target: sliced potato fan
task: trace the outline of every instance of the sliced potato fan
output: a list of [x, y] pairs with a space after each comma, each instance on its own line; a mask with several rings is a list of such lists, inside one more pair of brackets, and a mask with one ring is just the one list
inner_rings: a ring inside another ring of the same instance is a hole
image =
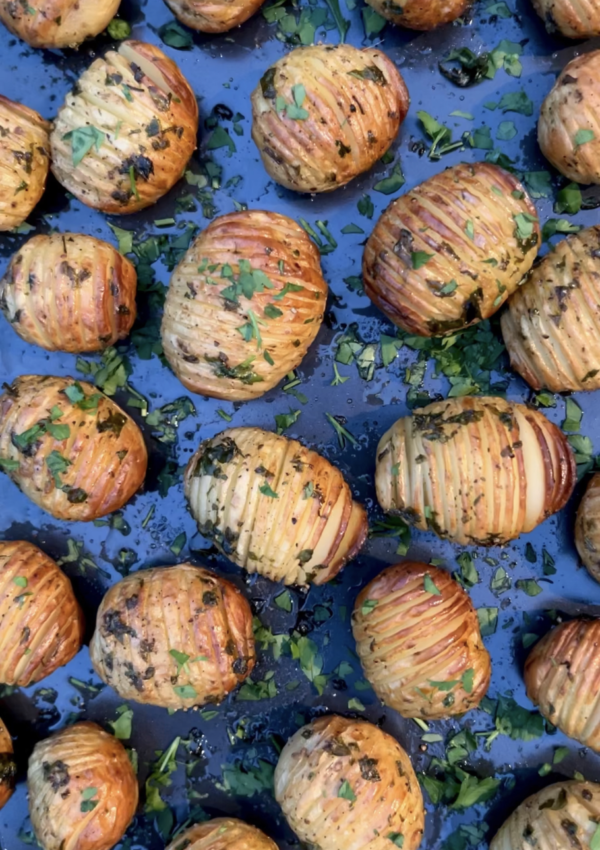
[[368, 0], [368, 4], [380, 15], [396, 25], [417, 30], [431, 30], [454, 20], [463, 14], [470, 4], [470, 0], [429, 0], [425, 2], [421, 0]]
[[588, 39], [600, 35], [600, 8], [594, 0], [533, 0], [533, 6], [545, 23], [547, 31], [551, 33], [559, 32], [568, 38], [577, 39]]
[[575, 542], [579, 557], [590, 574], [596, 581], [600, 582], [600, 473], [596, 473], [591, 478], [578, 508], [575, 527]]
[[17, 766], [14, 757], [12, 739], [2, 719], [0, 717], [0, 808], [1, 810], [13, 794], [17, 772]]
[[120, 0], [55, 0], [35, 0], [35, 5], [11, 0], [0, 0], [0, 20], [10, 32], [16, 35], [32, 47], [53, 49], [74, 48], [87, 39], [96, 36], [104, 30], [118, 11]]
[[208, 33], [220, 33], [228, 31], [240, 25], [250, 18], [260, 7], [265, 0], [165, 0], [168, 6], [178, 19], [187, 26], [195, 30]]

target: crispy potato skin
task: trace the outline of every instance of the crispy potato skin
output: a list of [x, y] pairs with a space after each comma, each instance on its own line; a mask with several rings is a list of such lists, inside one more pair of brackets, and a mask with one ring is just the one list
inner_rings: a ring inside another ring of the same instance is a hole
[[121, 0], [100, 0], [100, 2], [89, 0], [41, 0], [31, 12], [26, 5], [8, 0], [0, 0], [0, 19], [9, 31], [33, 47], [38, 48], [75, 48], [85, 40], [97, 35], [105, 29], [117, 12]]
[[528, 698], [539, 708], [540, 713], [565, 734], [600, 753], [600, 715], [598, 709], [598, 694], [600, 686], [600, 672], [598, 666], [598, 647], [600, 643], [600, 620], [576, 619], [559, 625], [547, 634], [533, 647], [525, 662], [524, 675]]
[[26, 687], [41, 680], [69, 662], [78, 652], [84, 640], [84, 618], [69, 579], [52, 559], [33, 544], [23, 541], [0, 541], [0, 683]]
[[590, 574], [596, 581], [600, 582], [600, 473], [596, 473], [591, 478], [579, 506], [576, 517], [575, 530], [575, 543], [580, 559]]
[[[136, 811], [138, 800], [138, 783], [126, 751], [121, 743], [94, 723], [79, 722], [58, 732], [36, 744], [29, 762], [27, 777], [31, 820], [38, 843], [46, 850], [110, 850], [123, 836]], [[89, 811], [80, 811], [90, 789], [97, 789], [92, 798], [98, 804]]]
[[51, 125], [35, 111], [0, 95], [0, 184], [2, 188], [0, 195], [0, 231], [10, 230], [23, 223], [39, 201], [43, 194], [50, 164], [49, 154], [50, 146], [49, 136]]
[[462, 15], [467, 9], [470, 4], [470, 0], [368, 0], [369, 5], [381, 15], [396, 25], [416, 30], [431, 30], [450, 22]]
[[[538, 126], [538, 141], [543, 154], [561, 173], [571, 180], [582, 184], [600, 183], [600, 89], [598, 83], [600, 76], [600, 49], [580, 56], [568, 63], [558, 77], [552, 89], [542, 104]], [[594, 135], [587, 141], [578, 139], [576, 135], [582, 131], [589, 131]]]
[[[251, 673], [255, 663], [255, 650], [252, 626], [252, 613], [248, 602], [234, 585], [207, 570], [185, 563], [176, 566], [147, 569], [131, 575], [111, 587], [103, 599], [97, 615], [96, 628], [90, 646], [90, 657], [97, 674], [124, 699], [175, 709], [186, 709], [198, 705], [219, 702]], [[189, 661], [183, 666], [170, 652], [187, 654]], [[188, 687], [190, 696], [174, 689]]]
[[2, 719], [0, 717], [0, 808], [1, 810], [13, 794], [17, 769], [13, 754], [13, 746], [11, 737]]
[[578, 847], [582, 850], [588, 850], [600, 816], [600, 784], [583, 781], [562, 781], [546, 787], [528, 798], [507, 818], [490, 843], [490, 850], [528, 850], [532, 847], [542, 850], [563, 850], [567, 847]]
[[186, 850], [277, 850], [277, 845], [264, 833], [255, 827], [235, 818], [225, 817], [220, 817], [194, 825], [177, 836], [165, 850], [181, 850], [182, 843]]
[[[266, 170], [275, 181], [289, 189], [313, 193], [331, 191], [347, 183], [359, 174], [370, 169], [392, 144], [408, 111], [409, 97], [404, 81], [393, 62], [381, 51], [371, 48], [361, 50], [346, 44], [297, 47], [269, 68], [252, 94], [253, 125], [252, 136], [260, 152]], [[306, 95], [301, 106], [308, 114], [304, 119], [289, 118], [286, 110], [277, 111], [277, 98], [283, 98], [287, 104], [295, 104], [293, 86], [304, 86]]]
[[[360, 592], [355, 604], [352, 621], [353, 633], [365, 675], [381, 700], [404, 716], [437, 719], [463, 713], [477, 706], [487, 691], [491, 675], [491, 661], [480, 634], [477, 614], [468, 594], [447, 572], [427, 564], [409, 561], [386, 568]], [[427, 574], [439, 590], [439, 595], [427, 592], [424, 583]], [[468, 690], [464, 687], [463, 676], [471, 670], [472, 682]], [[441, 689], [431, 682], [439, 683], [454, 682], [453, 687]], [[372, 603], [363, 608], [368, 600]]]
[[[328, 287], [322, 275], [318, 251], [302, 228], [288, 217], [271, 212], [245, 211], [217, 217], [196, 239], [173, 273], [167, 295], [162, 326], [162, 338], [165, 355], [178, 378], [192, 392], [229, 400], [247, 400], [261, 396], [299, 365], [319, 330], [325, 309]], [[251, 270], [269, 278], [262, 292], [254, 291], [249, 299], [241, 293], [234, 301], [221, 295], [230, 291], [232, 282], [240, 280], [240, 263], [249, 263]], [[239, 330], [249, 323], [249, 309], [259, 324], [261, 343], [253, 336], [246, 341]], [[235, 278], [221, 276], [228, 266]], [[272, 363], [265, 361], [264, 353], [270, 354]], [[288, 292], [287, 284], [300, 289]]]
[[228, 31], [242, 24], [252, 16], [262, 5], [265, 0], [165, 0], [166, 4], [180, 21], [192, 29], [207, 33], [220, 33]]
[[[198, 107], [192, 90], [175, 63], [155, 46], [138, 41], [125, 41], [117, 51], [108, 51], [104, 57], [96, 59], [82, 75], [67, 96], [55, 119], [51, 139], [53, 173], [62, 185], [83, 203], [107, 213], [126, 214], [136, 212], [154, 203], [176, 184], [196, 146], [198, 127]], [[74, 166], [72, 139], [65, 135], [90, 125], [103, 135], [100, 145], [93, 145], [78, 164]], [[160, 79], [159, 86], [153, 78]]]
[[35, 236], [26, 242], [13, 257], [4, 276], [0, 281], [0, 308], [18, 335], [26, 341], [47, 349], [74, 353], [99, 351], [127, 337], [135, 320], [137, 276], [134, 266], [111, 245], [98, 239], [82, 234], [57, 233]]
[[[522, 199], [513, 197], [512, 191], [525, 192], [513, 175], [492, 164], [482, 162], [453, 166], [434, 176], [391, 203], [382, 214], [366, 244], [363, 259], [364, 291], [392, 322], [410, 333], [431, 336], [453, 332], [492, 315], [516, 288], [533, 263], [540, 243], [540, 231], [535, 208], [526, 193]], [[519, 238], [515, 216], [521, 214], [534, 217], [532, 235], [526, 241]], [[419, 268], [414, 268], [413, 255], [419, 251], [433, 256]], [[472, 224], [473, 239], [467, 232]], [[454, 288], [443, 292], [451, 284], [457, 284]]]
[[[511, 404], [500, 398], [465, 397], [434, 403], [413, 412], [413, 416], [398, 420], [381, 439], [377, 451], [376, 487], [378, 500], [384, 511], [398, 514], [417, 528], [433, 530], [439, 536], [464, 545], [499, 545], [529, 531], [549, 516], [562, 508], [572, 493], [576, 480], [575, 461], [565, 434], [539, 412], [518, 404]], [[533, 482], [527, 474], [527, 463], [533, 447], [539, 453], [540, 461]], [[537, 487], [542, 487], [542, 499], [537, 512], [531, 517], [528, 496]], [[524, 426], [537, 445], [524, 447]]]
[[[371, 723], [351, 720], [335, 715], [329, 715], [318, 719], [300, 729], [286, 744], [281, 753], [275, 772], [275, 796], [289, 824], [301, 841], [328, 850], [389, 850], [389, 833], [401, 833], [404, 837], [403, 850], [416, 850], [422, 838], [424, 822], [423, 802], [419, 785], [408, 756], [396, 740]], [[357, 799], [353, 802], [338, 796], [344, 782], [348, 783]]]
[[287, 585], [323, 584], [335, 576], [349, 560], [356, 556], [364, 541], [368, 530], [366, 511], [352, 499], [352, 494], [340, 471], [318, 454], [298, 442], [258, 428], [244, 427], [225, 430], [215, 437], [202, 443], [187, 465], [184, 477], [184, 491], [201, 534], [210, 539], [230, 560], [251, 573], [257, 572], [275, 581], [282, 581]]
[[[14, 381], [0, 398], [0, 457], [19, 464], [18, 468], [8, 471], [9, 476], [32, 501], [57, 518], [75, 521], [89, 521], [112, 512], [123, 506], [141, 486], [147, 470], [147, 453], [141, 432], [133, 420], [112, 401], [87, 382], [77, 382], [73, 379], [48, 376], [22, 376]], [[60, 474], [60, 489], [48, 465], [48, 459], [54, 451], [68, 462], [65, 471]], [[42, 428], [35, 439], [20, 449], [14, 441], [37, 424]], [[77, 383], [85, 396], [85, 401], [73, 404], [65, 394], [65, 390]], [[59, 440], [47, 430], [49, 422], [56, 425], [69, 425], [69, 437]], [[95, 397], [98, 405], [83, 410], [78, 404], [94, 404], [88, 400]], [[51, 419], [54, 406], [62, 412], [61, 418]]]
[[502, 333], [509, 353], [512, 367], [535, 389], [547, 388], [553, 392], [592, 390], [600, 388], [600, 339], [598, 333], [600, 318], [600, 226], [594, 226], [571, 236], [558, 243], [531, 272], [526, 282], [513, 293], [501, 318]]

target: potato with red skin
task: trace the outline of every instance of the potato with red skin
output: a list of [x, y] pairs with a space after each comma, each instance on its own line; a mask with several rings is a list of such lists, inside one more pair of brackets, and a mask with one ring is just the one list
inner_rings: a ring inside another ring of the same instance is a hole
[[121, 0], [77, 0], [35, 0], [35, 6], [9, 0], [0, 0], [0, 20], [8, 30], [34, 48], [58, 49], [67, 48], [75, 48], [86, 40], [100, 34], [108, 25], [117, 12]]
[[470, 5], [470, 0], [367, 0], [368, 4], [379, 14], [397, 26], [423, 31], [431, 30], [453, 21], [465, 13]]
[[217, 817], [204, 822], [195, 824], [182, 832], [169, 844], [166, 850], [277, 850], [277, 846], [274, 841], [257, 828], [235, 818], [227, 817]]
[[14, 757], [12, 739], [2, 719], [0, 717], [0, 810], [4, 807], [12, 795], [14, 790], [17, 767]]
[[262, 5], [265, 0], [164, 0], [177, 19], [192, 29], [206, 33], [223, 33], [241, 25], [253, 15]]

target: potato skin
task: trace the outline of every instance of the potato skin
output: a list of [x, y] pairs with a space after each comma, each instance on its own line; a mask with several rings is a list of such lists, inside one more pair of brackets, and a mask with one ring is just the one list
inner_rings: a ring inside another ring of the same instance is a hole
[[[98, 610], [96, 628], [90, 646], [90, 657], [97, 674], [124, 699], [175, 709], [185, 709], [204, 704], [219, 702], [251, 673], [255, 663], [255, 650], [252, 626], [252, 613], [248, 602], [234, 585], [207, 570], [186, 563], [175, 566], [147, 569], [128, 576], [109, 589]], [[179, 664], [177, 652], [187, 656], [188, 662]], [[174, 688], [188, 688], [190, 696]]]
[[595, 473], [590, 479], [577, 511], [575, 527], [575, 543], [580, 559], [590, 574], [596, 581], [600, 582], [600, 473]]
[[0, 308], [13, 328], [22, 339], [47, 349], [74, 353], [99, 351], [128, 336], [136, 317], [136, 296], [137, 278], [134, 266], [110, 244], [87, 235], [67, 233], [35, 236], [26, 242], [13, 257], [4, 276], [0, 281]]
[[[120, 46], [118, 52], [108, 51], [104, 57], [96, 59], [82, 75], [67, 96], [55, 120], [51, 137], [53, 173], [60, 183], [83, 203], [107, 213], [127, 214], [139, 211], [154, 203], [176, 184], [195, 148], [198, 129], [198, 108], [193, 91], [175, 63], [155, 46], [137, 41], [125, 41]], [[73, 131], [93, 127], [102, 134], [99, 145], [93, 145], [77, 165], [73, 160]]]
[[[580, 56], [568, 63], [558, 77], [552, 89], [542, 104], [538, 126], [538, 141], [543, 154], [561, 173], [571, 180], [582, 184], [600, 183], [600, 92], [598, 84], [600, 77], [600, 49]], [[583, 131], [592, 133], [588, 140], [577, 136]]]
[[[27, 779], [31, 822], [38, 842], [44, 850], [110, 850], [123, 836], [136, 811], [139, 795], [137, 780], [125, 749], [119, 741], [92, 722], [79, 722], [56, 733], [36, 744], [29, 762]], [[91, 800], [98, 803], [87, 812]], [[88, 800], [91, 789], [96, 789], [96, 793]]]
[[[301, 227], [288, 217], [275, 213], [259, 211], [242, 211], [218, 217], [194, 241], [173, 273], [167, 295], [161, 332], [165, 355], [178, 378], [192, 392], [229, 400], [246, 400], [261, 396], [299, 365], [319, 330], [325, 309], [328, 287], [321, 273], [319, 252]], [[268, 280], [262, 291], [251, 292], [251, 296], [224, 297], [242, 274], [241, 262]], [[261, 343], [254, 335], [246, 341], [240, 329], [249, 324], [249, 309], [259, 324]], [[230, 269], [235, 277], [223, 277], [222, 272]], [[264, 358], [265, 352], [270, 355], [271, 363]]]
[[[295, 48], [266, 71], [251, 96], [253, 115], [252, 137], [259, 150], [266, 170], [275, 181], [289, 189], [313, 193], [331, 191], [347, 183], [359, 174], [370, 169], [392, 144], [408, 111], [409, 97], [404, 81], [393, 62], [381, 51], [371, 48], [360, 50], [350, 45], [338, 44]], [[293, 86], [303, 86], [306, 94], [300, 108], [309, 114], [302, 119], [288, 117], [287, 110], [277, 111], [277, 98], [283, 98], [287, 105], [296, 103]]]
[[[575, 461], [565, 434], [538, 411], [494, 397], [464, 397], [434, 403], [413, 411], [413, 416], [398, 420], [381, 439], [377, 449], [376, 487], [378, 500], [384, 511], [400, 515], [416, 528], [432, 530], [439, 536], [464, 545], [496, 545], [504, 543], [532, 529], [546, 518], [562, 508], [572, 493], [576, 480]], [[539, 466], [528, 474], [528, 464], [537, 458]], [[537, 507], [531, 501], [541, 486]]]
[[368, 4], [382, 16], [396, 25], [416, 30], [431, 30], [450, 22], [462, 15], [467, 9], [470, 4], [470, 0], [367, 0]]
[[352, 494], [340, 471], [325, 459], [296, 441], [258, 428], [244, 427], [226, 430], [202, 443], [188, 464], [184, 476], [184, 491], [201, 534], [210, 539], [230, 560], [251, 573], [257, 572], [275, 581], [282, 581], [287, 585], [323, 584], [333, 578], [349, 560], [356, 556], [366, 537], [368, 527], [365, 509], [353, 500]]
[[51, 125], [34, 110], [0, 95], [0, 184], [2, 188], [0, 195], [0, 231], [11, 230], [24, 222], [41, 198], [43, 194], [50, 164], [49, 154], [50, 142], [49, 136]]
[[[491, 675], [491, 661], [480, 634], [477, 614], [468, 594], [447, 572], [427, 564], [409, 561], [386, 568], [366, 586], [357, 597], [352, 618], [352, 626], [358, 654], [366, 677], [381, 700], [404, 716], [437, 719], [463, 713], [478, 706], [488, 688]], [[426, 591], [424, 582], [427, 574], [439, 591], [439, 595]], [[433, 683], [456, 682], [451, 688], [442, 689]], [[466, 688], [462, 677], [469, 672]]]
[[277, 845], [264, 833], [255, 827], [235, 818], [227, 817], [218, 817], [192, 826], [179, 834], [168, 846], [165, 850], [182, 850], [182, 846], [187, 850], [277, 850]]
[[[10, 464], [19, 463], [17, 468], [3, 468], [18, 487], [36, 504], [57, 518], [75, 521], [89, 521], [119, 509], [134, 495], [144, 480], [147, 467], [147, 452], [141, 432], [133, 420], [112, 401], [90, 384], [70, 378], [46, 376], [22, 376], [14, 381], [0, 398], [0, 458]], [[59, 488], [47, 463], [53, 452], [63, 457], [67, 468], [57, 476], [63, 486]], [[41, 430], [20, 449], [14, 441], [41, 422]], [[48, 422], [53, 426], [69, 426], [69, 437], [58, 439], [48, 431]], [[64, 392], [76, 385], [86, 398], [72, 403]], [[54, 406], [59, 408], [63, 416], [52, 419]], [[81, 409], [81, 404], [90, 405], [90, 409]]]
[[[391, 845], [390, 835], [399, 833], [404, 836], [403, 850], [415, 850], [421, 842], [424, 823], [423, 803], [419, 784], [407, 755], [396, 740], [371, 723], [351, 720], [335, 715], [329, 715], [318, 719], [301, 728], [286, 744], [281, 753], [275, 772], [275, 796], [289, 824], [300, 840], [325, 850], [388, 850]], [[348, 783], [357, 799], [353, 802], [338, 795], [344, 783]]]
[[17, 769], [13, 754], [13, 746], [11, 737], [2, 719], [0, 717], [0, 808], [1, 810], [13, 794]]
[[[480, 162], [453, 166], [434, 176], [392, 202], [382, 214], [366, 244], [363, 257], [363, 276], [365, 292], [391, 321], [409, 333], [431, 336], [453, 332], [491, 316], [516, 288], [533, 263], [540, 243], [540, 231], [535, 208], [516, 178], [496, 165]], [[524, 215], [531, 218], [532, 234], [525, 240], [519, 238], [515, 216]], [[434, 255], [416, 270], [413, 255], [420, 252]], [[512, 197], [515, 191], [525, 193], [523, 198]], [[473, 239], [468, 232], [470, 224], [473, 230]], [[452, 283], [457, 286], [444, 292]]]
[[582, 850], [589, 850], [600, 813], [600, 785], [590, 782], [564, 780], [546, 787], [529, 797], [507, 818], [490, 843], [490, 850], [529, 850], [533, 847], [543, 850], [563, 850], [567, 847], [576, 847]]
[[60, 569], [55, 561], [34, 545], [25, 541], [0, 541], [0, 679], [1, 683], [21, 687], [25, 687], [38, 682], [71, 660], [81, 648], [84, 638], [84, 618], [69, 579]]
[[12, 0], [0, 0], [0, 19], [9, 31], [33, 47], [50, 49], [75, 48], [85, 40], [99, 34], [105, 29], [117, 12], [121, 0], [103, 0], [92, 2], [84, 0], [74, 3], [69, 0], [42, 0], [36, 3], [35, 8]]
[[565, 37], [573, 39], [588, 39], [600, 35], [600, 10], [594, 0], [579, 0], [575, 3], [570, 0], [531, 0], [537, 13], [544, 21], [547, 30], [550, 34], [558, 31]]
[[187, 26], [195, 30], [207, 33], [220, 33], [228, 31], [242, 24], [252, 16], [262, 5], [265, 0], [165, 0], [167, 5], [178, 19]]

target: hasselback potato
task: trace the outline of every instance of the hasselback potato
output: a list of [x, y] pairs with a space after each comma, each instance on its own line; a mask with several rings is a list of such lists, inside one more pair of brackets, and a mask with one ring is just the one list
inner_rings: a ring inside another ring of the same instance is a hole
[[0, 308], [17, 333], [25, 340], [47, 349], [71, 352], [89, 352], [101, 350], [128, 336], [136, 316], [135, 300], [137, 279], [134, 266], [111, 245], [98, 239], [81, 234], [56, 233], [35, 236], [26, 242], [13, 257], [4, 276], [0, 281]]
[[38, 843], [45, 850], [110, 850], [123, 836], [136, 811], [138, 800], [137, 779], [126, 751], [121, 743], [94, 723], [79, 722], [58, 732], [36, 744], [29, 762], [27, 778], [28, 786], [30, 817]]
[[260, 7], [265, 0], [165, 0], [166, 4], [180, 21], [190, 28], [207, 33], [222, 33], [240, 25], [250, 18]]
[[575, 530], [575, 543], [580, 559], [590, 574], [596, 581], [600, 582], [600, 473], [596, 473], [591, 478], [579, 506], [576, 517]]
[[393, 201], [382, 214], [366, 244], [363, 259], [363, 278], [366, 293], [391, 321], [410, 333], [430, 336], [451, 332], [491, 316], [516, 288], [533, 263], [540, 243], [540, 231], [535, 208], [515, 176], [493, 164], [481, 162], [450, 167]]
[[399, 420], [382, 437], [377, 449], [376, 489], [380, 505], [387, 512], [398, 514], [418, 528], [432, 530], [440, 536], [461, 544], [490, 545], [502, 544], [531, 530], [549, 516], [562, 508], [571, 494], [576, 481], [575, 460], [565, 434], [538, 411], [494, 397], [463, 397], [434, 403], [413, 411], [413, 415]]
[[123, 214], [136, 212], [156, 202], [179, 180], [196, 145], [198, 126], [198, 108], [193, 91], [175, 63], [155, 46], [137, 41], [127, 41], [120, 44], [118, 51], [108, 51], [103, 58], [97, 58], [81, 76], [67, 96], [55, 119], [51, 139], [53, 173], [62, 185], [83, 203], [107, 213]]
[[274, 180], [287, 188], [300, 192], [327, 192], [345, 184], [372, 166], [388, 149], [396, 137], [409, 105], [408, 91], [394, 63], [381, 51], [371, 48], [360, 50], [350, 45], [338, 44], [295, 48], [266, 71], [252, 94], [253, 125], [252, 136], [259, 150], [266, 170]]
[[5, 393], [0, 398], [0, 466], [32, 501], [57, 518], [75, 521], [89, 521], [112, 512], [123, 506], [140, 487], [146, 474], [147, 452], [141, 432], [133, 420], [112, 401], [90, 384], [69, 378], [46, 376], [22, 376], [5, 387]]
[[467, 10], [470, 0], [368, 0], [368, 4], [379, 14], [396, 25], [417, 30], [430, 30], [455, 20]]
[[490, 658], [481, 638], [477, 614], [467, 592], [445, 571], [424, 563], [405, 562], [385, 569], [362, 590], [355, 603], [352, 622], [357, 651], [365, 674], [380, 699], [406, 717], [441, 718], [463, 713], [477, 706], [487, 691], [491, 674]]
[[85, 40], [101, 33], [107, 26], [116, 13], [120, 4], [120, 0], [80, 0], [37, 0], [34, 8], [30, 4], [11, 0], [0, 0], [0, 21], [14, 34], [35, 48], [75, 48]]
[[287, 584], [323, 584], [335, 576], [348, 560], [356, 556], [366, 538], [367, 522], [365, 509], [353, 500], [351, 492], [341, 473], [324, 458], [295, 441], [258, 428], [244, 427], [226, 430], [202, 443], [187, 465], [184, 477], [184, 491], [201, 533], [208, 538], [232, 561], [247, 570]]
[[84, 638], [84, 619], [69, 579], [52, 559], [33, 544], [23, 541], [0, 541], [0, 683], [25, 687], [39, 681], [70, 661], [78, 653]]
[[12, 795], [14, 788], [17, 768], [13, 753], [12, 739], [2, 719], [0, 719], [0, 809], [5, 805]]
[[162, 326], [162, 341], [165, 354], [176, 375], [190, 391], [230, 400], [245, 400], [260, 396], [276, 385], [285, 375], [299, 365], [320, 327], [326, 305], [327, 285], [322, 276], [318, 251], [303, 229], [287, 216], [259, 211], [242, 211], [218, 217], [197, 237], [173, 273], [167, 295]]
[[371, 723], [330, 715], [318, 719], [301, 728], [286, 744], [281, 753], [275, 772], [275, 796], [290, 826], [302, 842], [326, 850], [389, 850], [394, 844], [404, 850], [416, 850], [423, 834], [424, 812], [420, 787], [408, 757], [396, 740]]
[[173, 709], [183, 709], [212, 702], [219, 702], [251, 673], [255, 663], [255, 652], [250, 605], [234, 585], [207, 570], [186, 563], [175, 566], [147, 569], [128, 576], [109, 589], [98, 610], [96, 628], [90, 646], [91, 661], [98, 675], [123, 698]]
[[564, 36], [574, 39], [588, 39], [600, 35], [600, 8], [595, 0], [555, 0], [533, 0], [533, 6], [545, 23], [547, 31], [551, 33], [558, 31]]
[[277, 845], [264, 833], [255, 827], [235, 818], [227, 817], [219, 817], [194, 825], [180, 833], [168, 846], [165, 850], [277, 850]]
[[10, 230], [23, 223], [41, 198], [44, 191], [50, 163], [49, 156], [50, 144], [49, 133], [52, 126], [35, 111], [0, 95], [0, 185], [2, 189], [0, 196], [0, 231]]

